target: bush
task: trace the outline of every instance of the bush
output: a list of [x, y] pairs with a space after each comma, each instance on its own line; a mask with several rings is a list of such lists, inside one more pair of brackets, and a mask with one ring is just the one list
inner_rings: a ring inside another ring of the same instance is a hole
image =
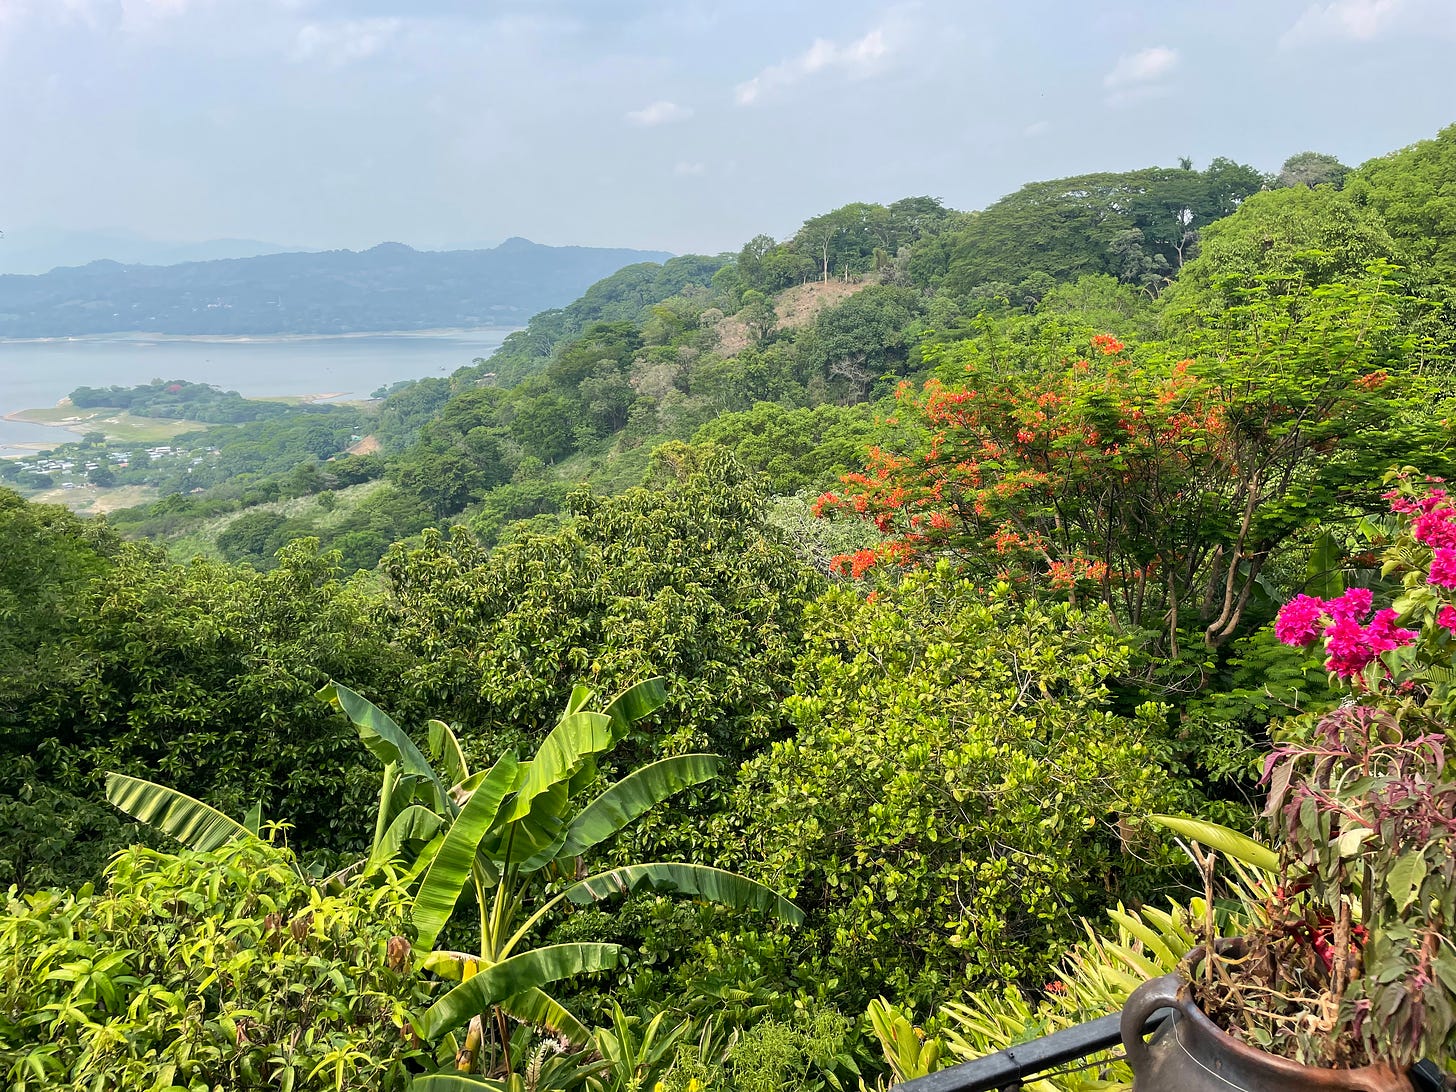
[[325, 895], [301, 879], [289, 852], [253, 839], [207, 854], [188, 851], [173, 855], [135, 846], [114, 858], [106, 873], [107, 892], [49, 890], [21, 897], [13, 887], [0, 915], [0, 1073], [13, 1089], [84, 1087], [118, 1092], [159, 1088], [212, 1089], [399, 1089], [407, 1086], [406, 1062], [417, 1053], [400, 1030], [424, 996], [423, 982], [411, 971], [402, 892], [390, 886]]
[[922, 1002], [985, 981], [1039, 980], [1063, 944], [1077, 935], [1077, 917], [1145, 885], [1147, 871], [1125, 852], [1123, 815], [1165, 810], [1173, 791], [1159, 764], [1160, 707], [1148, 703], [1130, 719], [1111, 714], [1105, 679], [1126, 667], [1129, 651], [1104, 611], [1017, 601], [1005, 584], [983, 595], [941, 565], [876, 598], [844, 587], [830, 592], [811, 609], [806, 644], [788, 707], [799, 734], [744, 766], [736, 812], [744, 829], [744, 851], [821, 925], [828, 969], [842, 980], [842, 1004], [861, 1004], [881, 991]]

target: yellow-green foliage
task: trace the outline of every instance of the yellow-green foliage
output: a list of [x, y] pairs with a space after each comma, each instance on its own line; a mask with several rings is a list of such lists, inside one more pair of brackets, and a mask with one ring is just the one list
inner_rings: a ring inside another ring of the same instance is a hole
[[110, 1092], [179, 1089], [394, 1089], [406, 1086], [405, 1061], [415, 1052], [401, 1029], [423, 998], [423, 984], [410, 970], [408, 941], [403, 939], [402, 892], [388, 884], [327, 895], [300, 877], [290, 852], [253, 839], [209, 853], [166, 854], [136, 846], [116, 856], [106, 872], [106, 891], [11, 893], [0, 912], [0, 1081], [14, 1090], [72, 1088]]

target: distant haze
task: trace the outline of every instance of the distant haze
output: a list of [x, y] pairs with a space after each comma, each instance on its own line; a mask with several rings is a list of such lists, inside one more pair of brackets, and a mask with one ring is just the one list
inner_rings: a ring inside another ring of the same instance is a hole
[[1225, 156], [1273, 172], [1289, 154], [1313, 148], [1352, 163], [1431, 135], [1456, 117], [1449, 58], [1456, 41], [1454, 0], [1255, 0], [1156, 4], [1141, 0], [969, 4], [961, 0], [663, 0], [0, 0], [0, 270], [32, 270], [93, 259], [176, 260], [175, 244], [293, 249], [364, 249], [385, 238], [432, 250], [521, 235], [543, 242], [716, 253], [763, 231], [783, 238], [805, 218], [846, 202], [930, 194], [957, 208], [980, 208], [1029, 180]]
[[0, 274], [41, 274], [58, 267], [77, 266], [104, 259], [129, 264], [166, 265], [187, 262], [250, 257], [287, 251], [294, 248], [281, 244], [248, 239], [220, 239], [197, 242], [160, 241], [104, 232], [77, 232], [36, 229], [11, 229], [0, 243]]
[[514, 237], [488, 250], [422, 252], [399, 243], [383, 243], [364, 251], [297, 252], [159, 266], [98, 261], [77, 267], [60, 267], [41, 275], [0, 275], [0, 338], [68, 337], [128, 331], [176, 335], [314, 335], [519, 325], [537, 312], [567, 304], [594, 283], [628, 265], [660, 262], [672, 256], [662, 252], [580, 247], [548, 247]]

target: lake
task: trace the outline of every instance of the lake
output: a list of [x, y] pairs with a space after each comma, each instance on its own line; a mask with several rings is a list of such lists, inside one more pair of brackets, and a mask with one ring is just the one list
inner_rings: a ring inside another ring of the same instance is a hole
[[0, 456], [17, 453], [17, 444], [70, 442], [76, 435], [55, 427], [2, 419], [4, 415], [18, 410], [53, 406], [78, 386], [131, 386], [157, 379], [181, 379], [209, 383], [253, 397], [331, 394], [361, 398], [396, 381], [446, 375], [478, 358], [489, 357], [514, 328], [475, 329], [310, 337], [298, 336], [225, 338], [165, 337], [123, 334], [64, 339], [0, 340]]

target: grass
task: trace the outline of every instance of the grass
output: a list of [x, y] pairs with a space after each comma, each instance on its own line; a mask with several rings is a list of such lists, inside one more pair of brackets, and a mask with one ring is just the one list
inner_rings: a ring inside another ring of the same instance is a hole
[[182, 434], [205, 429], [208, 425], [194, 421], [134, 416], [118, 409], [102, 407], [86, 409], [78, 409], [72, 406], [58, 406], [49, 408], [27, 409], [14, 415], [14, 419], [34, 423], [61, 426], [79, 435], [89, 432], [101, 432], [111, 441], [126, 443], [151, 443], [170, 440]]
[[317, 494], [270, 502], [213, 518], [196, 525], [183, 534], [168, 540], [164, 544], [170, 556], [175, 560], [184, 562], [198, 556], [224, 560], [217, 546], [217, 536], [232, 523], [244, 515], [256, 512], [272, 512], [288, 517], [307, 516], [319, 530], [328, 530], [343, 522], [350, 513], [378, 490], [394, 488], [383, 481], [369, 481], [333, 492], [337, 506], [326, 512], [319, 504]]
[[123, 486], [111, 488], [101, 488], [88, 484], [72, 489], [51, 489], [31, 495], [28, 499], [36, 503], [63, 505], [79, 515], [95, 516], [119, 509], [148, 503], [158, 498], [157, 490], [145, 486]]

